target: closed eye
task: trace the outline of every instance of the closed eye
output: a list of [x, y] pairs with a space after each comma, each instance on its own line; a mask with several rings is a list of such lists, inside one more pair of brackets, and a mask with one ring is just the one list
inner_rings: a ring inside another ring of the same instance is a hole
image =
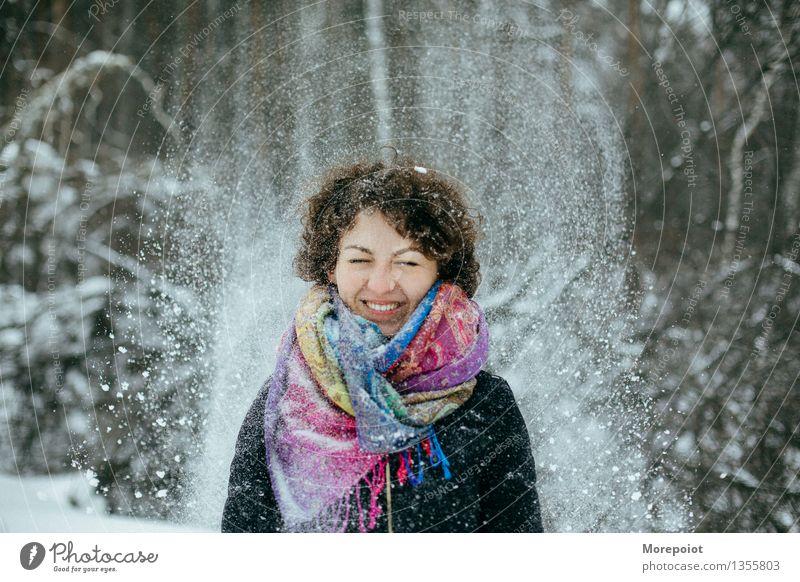
[[418, 263], [411, 261], [406, 261], [398, 263], [401, 265], [408, 266], [418, 266]]
[[367, 259], [362, 259], [358, 258], [360, 259], [350, 259], [347, 261], [351, 264], [364, 263], [366, 263], [370, 261]]

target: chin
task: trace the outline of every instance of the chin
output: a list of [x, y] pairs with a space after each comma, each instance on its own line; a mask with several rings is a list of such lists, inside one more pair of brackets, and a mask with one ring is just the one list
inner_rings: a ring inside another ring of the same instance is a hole
[[399, 330], [401, 328], [393, 327], [389, 329], [380, 328], [383, 335], [387, 337], [391, 337], [395, 335]]
[[364, 318], [370, 321], [378, 327], [382, 334], [388, 337], [393, 335], [397, 333], [401, 327], [396, 325], [387, 325], [386, 323], [376, 322], [368, 318]]

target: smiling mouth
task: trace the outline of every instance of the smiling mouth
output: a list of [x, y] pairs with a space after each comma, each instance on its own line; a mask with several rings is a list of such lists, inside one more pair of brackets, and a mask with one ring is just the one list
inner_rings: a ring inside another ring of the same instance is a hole
[[370, 311], [380, 314], [391, 314], [397, 311], [403, 304], [399, 302], [385, 303], [378, 303], [366, 300], [362, 300], [362, 304], [366, 306]]
[[367, 306], [374, 310], [379, 311], [385, 312], [387, 311], [391, 311], [399, 307], [399, 304], [397, 303], [382, 305], [372, 303], [368, 302], [365, 302]]

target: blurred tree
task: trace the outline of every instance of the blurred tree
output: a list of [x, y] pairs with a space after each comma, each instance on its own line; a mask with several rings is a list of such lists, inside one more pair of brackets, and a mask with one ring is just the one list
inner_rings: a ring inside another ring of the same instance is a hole
[[[145, 157], [134, 162], [111, 138], [97, 145], [92, 159], [81, 158], [104, 93], [98, 87], [117, 86], [115, 75], [126, 72], [139, 86], [141, 94], [154, 83], [125, 56], [96, 51], [72, 61], [69, 67], [38, 86], [22, 86], [23, 101], [5, 127], [6, 142], [2, 150], [0, 220], [4, 243], [0, 263], [0, 341], [3, 347], [0, 365], [7, 429], [2, 431], [3, 469], [23, 473], [56, 473], [74, 467], [90, 470], [97, 476], [96, 489], [108, 497], [111, 511], [164, 516], [173, 514], [180, 501], [185, 459], [198, 447], [197, 435], [203, 421], [202, 400], [209, 367], [196, 367], [196, 355], [206, 349], [208, 320], [191, 288], [198, 281], [214, 283], [214, 272], [183, 273], [184, 280], [177, 282], [158, 266], [177, 252], [155, 235], [169, 224], [175, 234], [185, 230], [181, 213], [168, 214], [170, 202], [180, 211], [186, 208], [187, 188], [172, 182], [158, 160]], [[214, 247], [213, 235], [193, 245], [196, 258]], [[91, 108], [84, 107], [87, 97], [95, 102]]]

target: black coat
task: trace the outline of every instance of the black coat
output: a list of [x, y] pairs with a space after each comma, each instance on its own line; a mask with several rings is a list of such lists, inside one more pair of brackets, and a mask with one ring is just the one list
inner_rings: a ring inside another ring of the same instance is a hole
[[[424, 481], [415, 487], [407, 481], [402, 485], [397, 482], [398, 455], [390, 455], [391, 476], [392, 531], [400, 532], [542, 532], [539, 502], [535, 486], [535, 468], [527, 429], [507, 381], [481, 370], [477, 377], [477, 384], [471, 398], [457, 410], [433, 425], [442, 449], [450, 461], [451, 479], [446, 480], [440, 467], [424, 466]], [[268, 382], [261, 389], [247, 414], [238, 436], [234, 458], [231, 465], [228, 495], [224, 508], [221, 526], [222, 532], [278, 532], [282, 530], [281, 516], [274, 497], [265, 461], [264, 416]], [[382, 512], [373, 531], [384, 532], [388, 531], [386, 491], [378, 497]], [[368, 494], [365, 487], [362, 491], [362, 506], [367, 507]]]

